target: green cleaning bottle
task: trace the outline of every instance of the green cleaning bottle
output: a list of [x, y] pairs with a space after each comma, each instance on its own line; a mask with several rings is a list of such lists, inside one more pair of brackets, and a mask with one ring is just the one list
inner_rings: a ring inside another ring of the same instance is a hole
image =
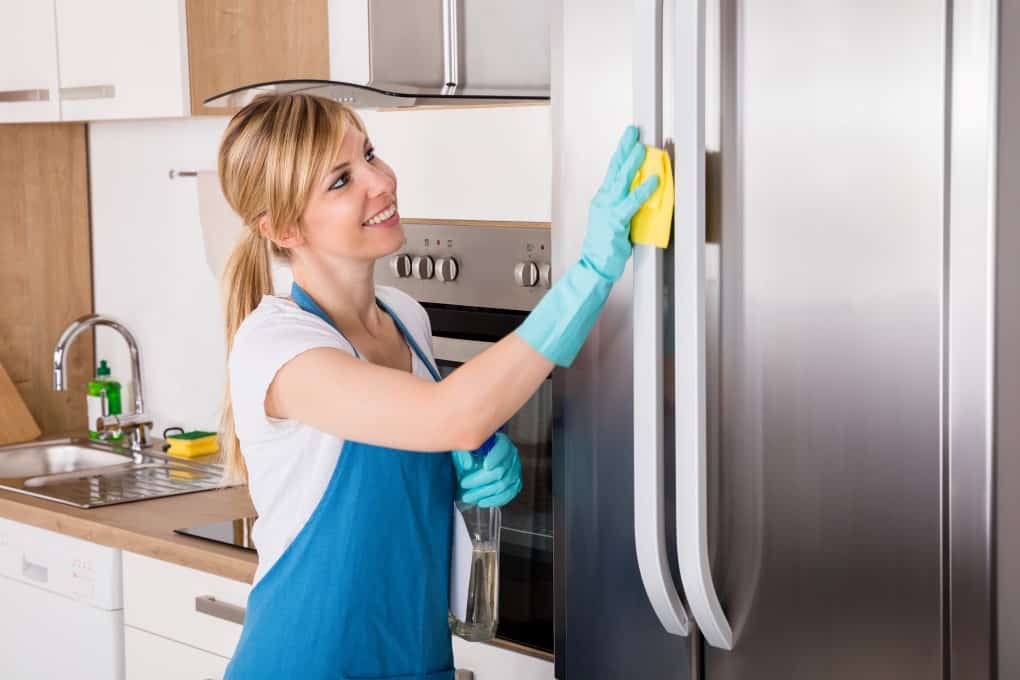
[[90, 380], [87, 385], [87, 405], [89, 437], [95, 440], [108, 439], [117, 440], [123, 437], [122, 433], [106, 433], [110, 436], [102, 436], [95, 429], [98, 418], [104, 416], [121, 414], [121, 387], [120, 383], [110, 378], [110, 369], [105, 360], [101, 360], [96, 370], [95, 380]]

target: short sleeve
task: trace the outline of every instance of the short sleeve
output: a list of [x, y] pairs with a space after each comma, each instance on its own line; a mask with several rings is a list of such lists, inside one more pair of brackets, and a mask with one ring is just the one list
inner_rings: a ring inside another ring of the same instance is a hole
[[280, 368], [293, 358], [308, 350], [322, 347], [333, 348], [353, 354], [353, 348], [332, 328], [322, 320], [288, 302], [277, 301], [267, 304], [265, 297], [263, 303], [245, 319], [235, 336], [228, 360], [231, 402], [237, 435], [243, 440], [258, 441], [278, 437], [290, 431], [299, 422], [267, 416], [264, 406], [267, 391]]

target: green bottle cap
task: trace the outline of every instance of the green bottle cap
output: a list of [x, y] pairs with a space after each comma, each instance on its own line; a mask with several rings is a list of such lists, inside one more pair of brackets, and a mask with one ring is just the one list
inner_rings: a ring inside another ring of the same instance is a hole
[[107, 364], [106, 360], [101, 360], [99, 366], [96, 371], [96, 376], [109, 376], [111, 372]]

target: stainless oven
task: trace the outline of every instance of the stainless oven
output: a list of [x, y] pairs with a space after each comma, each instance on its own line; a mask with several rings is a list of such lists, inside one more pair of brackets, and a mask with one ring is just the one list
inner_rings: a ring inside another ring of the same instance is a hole
[[[443, 377], [514, 330], [549, 286], [550, 241], [548, 224], [403, 220], [407, 241], [399, 253], [377, 263], [375, 283], [401, 288], [417, 299], [428, 312], [432, 326], [434, 356]], [[523, 491], [504, 509], [500, 559], [500, 603], [499, 640], [544, 655], [553, 653], [553, 607], [552, 380], [548, 378], [533, 396], [506, 424], [506, 432], [519, 449], [523, 471]]]

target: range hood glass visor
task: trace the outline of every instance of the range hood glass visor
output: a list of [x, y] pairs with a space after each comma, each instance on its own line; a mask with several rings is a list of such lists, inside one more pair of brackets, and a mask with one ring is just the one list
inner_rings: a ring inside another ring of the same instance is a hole
[[500, 102], [536, 102], [549, 101], [549, 91], [524, 89], [516, 90], [467, 87], [448, 87], [441, 90], [404, 84], [374, 82], [362, 85], [344, 82], [324, 80], [284, 80], [244, 86], [209, 98], [204, 101], [205, 106], [231, 108], [245, 106], [262, 93], [288, 93], [301, 92], [342, 102], [354, 108], [404, 107], [451, 104], [488, 104]]

